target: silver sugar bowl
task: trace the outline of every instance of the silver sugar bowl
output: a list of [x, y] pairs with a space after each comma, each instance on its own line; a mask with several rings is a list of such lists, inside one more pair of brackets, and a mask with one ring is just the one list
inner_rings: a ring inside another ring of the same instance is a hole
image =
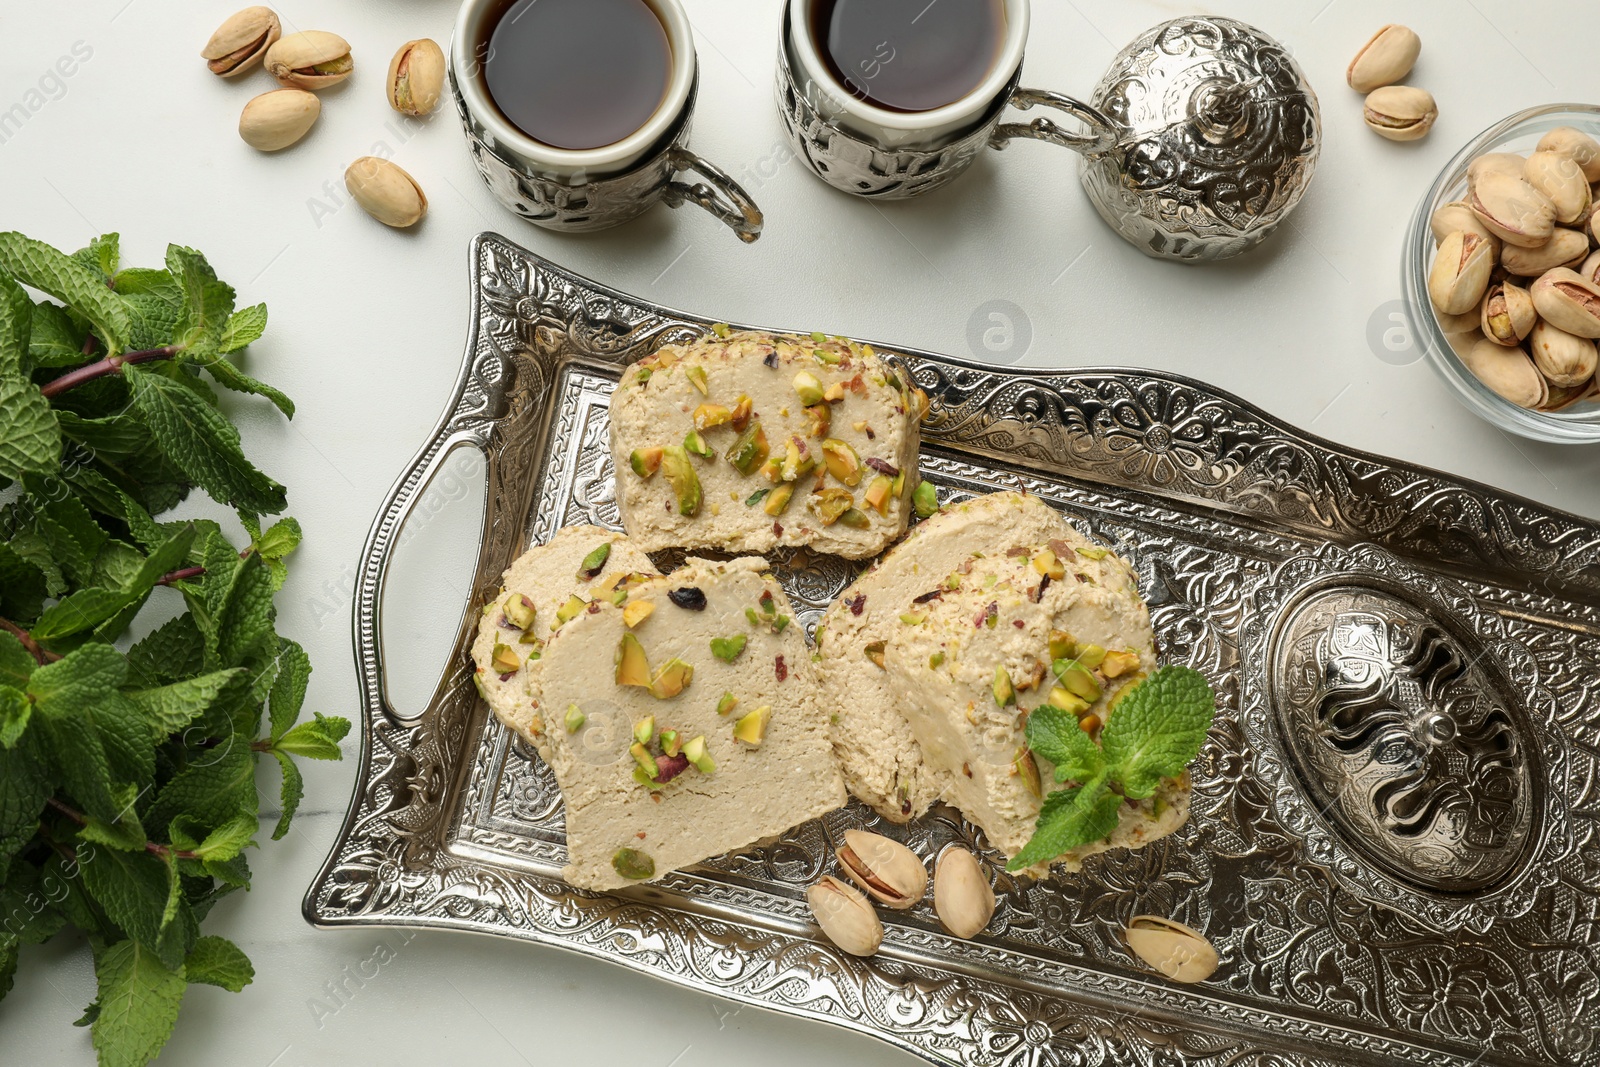
[[[1101, 137], [1083, 153], [1081, 182], [1102, 218], [1123, 237], [1150, 256], [1189, 262], [1211, 262], [1238, 255], [1266, 239], [1300, 202], [1313, 177], [1322, 142], [1318, 100], [1296, 61], [1279, 42], [1249, 25], [1229, 18], [1196, 16], [1172, 20], [1148, 30], [1117, 55], [1093, 94], [1087, 126]], [[997, 147], [1003, 137], [1016, 127], [997, 129]]]

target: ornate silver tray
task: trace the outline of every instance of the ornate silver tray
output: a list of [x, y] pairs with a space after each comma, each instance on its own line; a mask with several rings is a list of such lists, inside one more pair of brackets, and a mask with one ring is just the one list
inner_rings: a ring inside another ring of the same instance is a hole
[[[946, 937], [926, 907], [893, 916], [882, 953], [867, 961], [838, 954], [811, 926], [801, 891], [830, 864], [831, 839], [876, 817], [856, 804], [769, 843], [615, 897], [574, 891], [558, 880], [564, 857], [562, 807], [550, 773], [489, 716], [474, 692], [466, 652], [477, 611], [511, 558], [566, 523], [617, 524], [606, 438], [607, 399], [622, 366], [661, 343], [699, 334], [712, 320], [670, 311], [578, 277], [492, 234], [472, 243], [473, 325], [458, 383], [442, 422], [382, 507], [363, 553], [353, 629], [363, 703], [361, 770], [343, 833], [303, 902], [314, 926], [411, 925], [495, 933], [568, 948], [724, 997], [851, 1028], [940, 1063], [979, 1067], [1551, 1064], [1600, 1062], [1600, 526], [1481, 486], [1321, 442], [1197, 382], [1137, 371], [1016, 372], [900, 349], [897, 357], [933, 399], [922, 469], [948, 499], [1007, 487], [1039, 494], [1137, 565], [1166, 658], [1205, 670], [1222, 699], [1216, 724], [1195, 769], [1195, 809], [1183, 832], [1144, 850], [1094, 856], [1079, 875], [1024, 886], [998, 871], [999, 910], [987, 934], [969, 943]], [[487, 455], [487, 511], [471, 603], [465, 604], [452, 664], [422, 715], [403, 719], [387, 701], [379, 638], [383, 579], [401, 526], [447, 455], [464, 446]], [[1205, 932], [1222, 954], [1220, 971], [1203, 986], [1176, 986], [1143, 969], [1122, 948], [1120, 930], [1137, 913], [1169, 915]], [[800, 556], [778, 561], [791, 596], [814, 617], [853, 574], [841, 560]], [[948, 810], [891, 832], [928, 856], [950, 841], [983, 844]]]

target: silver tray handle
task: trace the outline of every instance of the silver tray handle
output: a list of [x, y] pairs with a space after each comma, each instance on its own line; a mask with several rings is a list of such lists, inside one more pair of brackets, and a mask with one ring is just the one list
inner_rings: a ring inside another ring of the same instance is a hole
[[1010, 140], [1020, 138], [1043, 140], [1090, 156], [1102, 154], [1114, 146], [1116, 138], [1114, 124], [1105, 114], [1095, 107], [1069, 96], [1051, 91], [1019, 88], [1010, 95], [1009, 105], [1025, 111], [1037, 106], [1049, 106], [1065, 112], [1081, 122], [1087, 128], [1087, 132], [1072, 131], [1045, 117], [1036, 118], [1030, 123], [1003, 123], [996, 127], [989, 142], [994, 149], [1004, 149]]
[[697, 205], [720, 219], [731, 228], [743, 243], [753, 243], [759, 238], [764, 227], [764, 213], [746, 191], [724, 171], [682, 146], [675, 146], [671, 151], [671, 164], [674, 172], [695, 172], [705, 180], [691, 184], [679, 181], [669, 181], [661, 199], [670, 207], [676, 208], [686, 202]]

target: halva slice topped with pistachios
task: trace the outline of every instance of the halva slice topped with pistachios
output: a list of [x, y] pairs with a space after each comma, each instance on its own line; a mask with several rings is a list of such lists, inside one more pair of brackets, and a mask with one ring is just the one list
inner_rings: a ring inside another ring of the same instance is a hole
[[763, 553], [779, 546], [803, 546], [857, 560], [875, 555], [905, 530], [914, 507], [921, 422], [928, 398], [869, 347], [834, 337], [737, 333], [723, 327], [695, 344], [667, 346], [627, 368], [611, 400], [610, 427], [618, 500], [625, 528], [636, 544], [648, 551], [677, 547]]
[[[928, 598], [969, 560], [979, 555], [1003, 556], [1013, 548], [1059, 542], [1088, 552], [1074, 564], [1092, 576], [1102, 564], [1091, 557], [1098, 551], [1047, 504], [1035, 497], [1004, 491], [953, 504], [925, 519], [840, 595], [826, 613], [817, 631], [820, 696], [832, 719], [834, 746], [849, 791], [889, 820], [902, 823], [922, 814], [951, 788], [944, 767], [925, 761], [917, 738], [899, 707], [886, 666], [885, 651], [890, 635], [902, 626], [901, 615], [923, 613]], [[930, 496], [933, 483], [923, 483]]]
[[549, 637], [529, 682], [543, 721], [543, 755], [554, 772], [564, 800], [569, 864], [562, 877], [581, 889], [606, 890], [648, 880], [772, 836], [841, 806], [847, 798], [832, 753], [804, 634], [765, 559], [747, 557], [721, 562], [691, 558], [673, 574], [630, 584], [623, 604], [597, 597]]
[[528, 666], [538, 661], [551, 634], [597, 601], [626, 608], [630, 588], [644, 579], [660, 575], [650, 559], [622, 535], [596, 526], [573, 526], [558, 531], [548, 543], [530, 548], [503, 573], [501, 592], [484, 607], [472, 651], [477, 686], [498, 718], [544, 754], [546, 723], [533, 702], [528, 683]]

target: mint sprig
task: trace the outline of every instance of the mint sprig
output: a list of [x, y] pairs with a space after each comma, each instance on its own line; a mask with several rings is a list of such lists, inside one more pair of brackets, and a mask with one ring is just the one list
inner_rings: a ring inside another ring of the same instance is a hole
[[[162, 268], [122, 268], [117, 235], [105, 235], [71, 256], [12, 232], [0, 235], [0, 780], [0, 998], [14, 983], [21, 945], [42, 943], [72, 925], [82, 931], [94, 960], [99, 995], [83, 1017], [102, 1065], [143, 1065], [155, 1057], [172, 1032], [186, 988], [199, 982], [238, 992], [254, 973], [238, 946], [199, 930], [214, 902], [251, 881], [246, 855], [261, 829], [256, 769], [264, 757], [281, 767], [281, 804], [272, 838], [284, 836], [304, 790], [296, 758], [337, 759], [349, 722], [319, 714], [300, 723], [311, 667], [303, 648], [276, 633], [274, 599], [301, 538], [300, 525], [286, 516], [263, 528], [261, 516], [283, 511], [286, 491], [247, 460], [239, 434], [212, 386], [264, 397], [292, 418], [293, 405], [283, 394], [249, 376], [229, 357], [261, 336], [268, 318], [262, 305], [234, 311], [235, 295], [198, 252], [173, 245]], [[235, 511], [250, 540], [236, 546], [213, 517], [174, 522], [161, 518], [196, 488]], [[174, 617], [131, 645], [124, 636], [151, 602]]]
[[1151, 798], [1162, 780], [1178, 776], [1197, 755], [1215, 714], [1215, 695], [1202, 674], [1189, 668], [1169, 665], [1158, 670], [1118, 695], [1114, 712], [1108, 719], [1098, 745], [1081, 728], [1075, 714], [1046, 704], [1029, 715], [1025, 736], [1030, 749], [1054, 764], [1056, 782], [1074, 783], [1045, 797], [1033, 837], [1007, 866], [1014, 871], [1052, 860], [1070, 850], [1107, 837], [1115, 830], [1123, 800]]

